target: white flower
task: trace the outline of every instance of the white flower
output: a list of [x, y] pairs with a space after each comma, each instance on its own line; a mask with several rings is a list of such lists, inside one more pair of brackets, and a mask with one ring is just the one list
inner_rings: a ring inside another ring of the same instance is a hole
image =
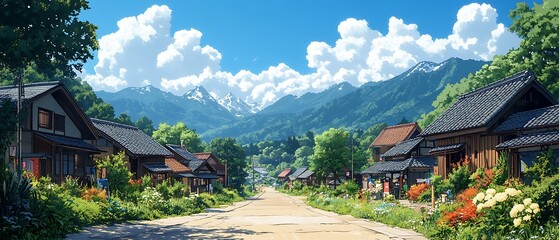
[[509, 213], [510, 217], [512, 218], [516, 218], [518, 215], [518, 211], [513, 207]]
[[486, 206], [490, 208], [494, 206], [495, 206], [495, 205], [497, 202], [498, 201], [494, 198], [491, 199], [485, 203]]
[[530, 221], [531, 220], [531, 216], [529, 215], [527, 215], [523, 217], [523, 220], [526, 221]]
[[517, 190], [513, 188], [507, 188], [505, 191], [506, 194], [511, 196], [515, 196], [517, 194]]
[[540, 208], [535, 208], [534, 210], [533, 208], [533, 213], [536, 214], [539, 212], [540, 212]]
[[503, 202], [507, 200], [507, 194], [503, 192], [499, 193], [497, 193], [494, 197], [494, 199], [498, 202]]
[[532, 205], [531, 203], [529, 207], [532, 209], [534, 209], [539, 208], [539, 204], [537, 203], [532, 203]]
[[486, 194], [491, 195], [495, 195], [496, 194], [496, 190], [492, 188], [490, 188], [486, 190]]
[[526, 207], [525, 212], [532, 213], [533, 210], [529, 208], [527, 208]]
[[477, 211], [481, 211], [485, 206], [485, 204], [483, 203], [479, 203], [481, 204], [477, 205]]
[[491, 194], [487, 194], [484, 199], [487, 201], [493, 198], [493, 195]]
[[532, 204], [532, 199], [531, 198], [527, 198], [523, 200], [524, 205], [528, 206]]
[[512, 218], [517, 217], [518, 213], [524, 210], [524, 205], [522, 204], [515, 204], [509, 213], [509, 214]]
[[515, 218], [513, 221], [515, 227], [517, 227], [521, 225], [522, 221], [522, 219], [520, 218]]
[[483, 201], [485, 197], [485, 194], [483, 192], [479, 192], [481, 193], [478, 193], [474, 199], [477, 199], [479, 201]]

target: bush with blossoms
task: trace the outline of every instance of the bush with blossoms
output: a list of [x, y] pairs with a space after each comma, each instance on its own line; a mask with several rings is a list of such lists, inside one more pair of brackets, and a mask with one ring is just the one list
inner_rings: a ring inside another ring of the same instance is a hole
[[507, 232], [515, 230], [517, 228], [528, 228], [534, 225], [533, 222], [540, 210], [538, 203], [533, 203], [531, 198], [523, 198], [522, 191], [512, 188], [508, 188], [503, 191], [499, 192], [496, 189], [490, 188], [479, 193], [473, 198], [473, 203], [476, 204], [477, 210], [481, 215], [480, 222], [480, 226], [484, 232], [489, 234], [506, 231]]

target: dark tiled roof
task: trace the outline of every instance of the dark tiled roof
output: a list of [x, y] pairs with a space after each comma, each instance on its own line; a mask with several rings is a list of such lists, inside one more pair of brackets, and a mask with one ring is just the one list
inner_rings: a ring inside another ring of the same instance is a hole
[[315, 173], [309, 169], [306, 170], [306, 171], [301, 174], [296, 178], [301, 179], [306, 179], [310, 177]]
[[196, 178], [197, 176], [191, 173], [181, 173], [176, 175], [179, 175], [177, 176], [188, 178]]
[[[26, 84], [24, 86], [24, 94], [23, 99], [31, 99], [60, 85], [60, 83], [56, 81], [51, 82], [45, 82]], [[0, 88], [0, 98], [10, 98], [15, 101], [18, 97], [17, 90], [17, 86], [5, 86]]]
[[164, 163], [160, 162], [152, 162], [150, 163], [144, 163], [143, 166], [147, 168], [150, 172], [159, 173], [165, 173], [172, 172], [172, 169]]
[[370, 145], [371, 147], [376, 146], [381, 146], [394, 145], [407, 139], [417, 130], [419, 129], [417, 123], [413, 122], [411, 123], [402, 124], [386, 127], [388, 128], [383, 129], [375, 139]]
[[195, 173], [195, 174], [198, 178], [207, 179], [216, 179], [219, 178], [215, 175], [210, 173]]
[[413, 168], [428, 168], [432, 167], [437, 166], [437, 158], [432, 156], [415, 156], [410, 159], [413, 159], [410, 166]]
[[193, 153], [193, 155], [197, 158], [201, 160], [205, 160], [206, 161], [215, 168], [219, 176], [220, 175], [224, 175], [225, 173], [225, 167], [223, 163], [211, 152], [204, 152], [202, 153]]
[[559, 144], [559, 131], [550, 131], [548, 132], [536, 133], [523, 136], [506, 141], [496, 146], [498, 149], [517, 148], [534, 146], [538, 146], [555, 144]]
[[192, 161], [194, 160], [196, 161], [201, 160], [187, 150], [183, 148], [179, 145], [171, 144], [166, 144], [167, 148], [176, 154], [188, 161]]
[[192, 160], [188, 161], [188, 167], [193, 171], [199, 170], [197, 169], [200, 168], [205, 162], [206, 161], [202, 160], [196, 159], [198, 160]]
[[524, 71], [486, 86], [463, 95], [448, 109], [425, 129], [421, 135], [430, 135], [486, 126], [515, 96], [533, 81], [535, 81], [535, 77], [528, 71]]
[[373, 165], [362, 172], [364, 174], [376, 174], [390, 172], [398, 172], [403, 171], [409, 167], [410, 165], [411, 159], [405, 159], [407, 160], [395, 161], [390, 161], [378, 162]]
[[502, 132], [533, 128], [540, 127], [548, 126], [559, 125], [559, 105], [555, 105], [549, 107], [537, 109], [532, 110], [523, 112], [515, 113], [499, 126], [495, 130], [495, 132]]
[[136, 127], [124, 124], [117, 123], [104, 120], [95, 119], [91, 119], [95, 127], [102, 133], [110, 138], [109, 140], [115, 141], [118, 144], [134, 155], [143, 156], [168, 156], [172, 155], [171, 152]]
[[460, 144], [454, 144], [441, 146], [432, 148], [429, 152], [430, 153], [447, 152], [451, 152], [459, 150], [465, 146], [463, 143], [458, 143]]
[[289, 176], [290, 180], [298, 179], [297, 178], [298, 176], [305, 172], [308, 168], [309, 167], [301, 167], [297, 169], [295, 169], [297, 170], [290, 175]]
[[405, 155], [411, 152], [413, 148], [414, 148], [424, 139], [421, 137], [417, 137], [419, 138], [415, 138], [404, 141], [396, 145], [390, 149], [381, 156], [385, 157], [392, 157]]
[[90, 144], [83, 141], [84, 140], [57, 135], [48, 134], [35, 131], [33, 132], [40, 137], [49, 141], [54, 142], [60, 145], [70, 147], [79, 148], [84, 150], [88, 150], [94, 152], [101, 152], [101, 150], [94, 146]]
[[278, 178], [284, 178], [288, 176], [291, 172], [292, 169], [291, 168], [288, 168], [284, 169], [279, 175], [278, 173]]

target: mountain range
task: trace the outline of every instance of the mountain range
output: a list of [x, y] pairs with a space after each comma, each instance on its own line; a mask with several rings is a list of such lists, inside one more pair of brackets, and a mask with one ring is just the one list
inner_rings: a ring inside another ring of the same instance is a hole
[[173, 124], [178, 121], [184, 121], [189, 128], [196, 129], [206, 141], [219, 137], [233, 137], [242, 142], [252, 142], [267, 139], [278, 139], [305, 133], [309, 130], [319, 132], [332, 127], [345, 127], [359, 129], [366, 129], [377, 123], [396, 124], [403, 119], [416, 120], [420, 115], [433, 109], [432, 103], [447, 84], [455, 83], [469, 74], [478, 70], [488, 62], [451, 58], [441, 63], [421, 62], [403, 73], [389, 80], [378, 82], [370, 82], [357, 88], [346, 82], [334, 85], [320, 93], [307, 93], [301, 96], [287, 95], [262, 110], [255, 104], [249, 104], [230, 93], [220, 99], [215, 99], [201, 86], [194, 88], [180, 97], [152, 86], [127, 88], [115, 93], [102, 91], [96, 92], [99, 97], [113, 105], [116, 113], [125, 112], [134, 119], [145, 115], [154, 122], [155, 127], [162, 122]]

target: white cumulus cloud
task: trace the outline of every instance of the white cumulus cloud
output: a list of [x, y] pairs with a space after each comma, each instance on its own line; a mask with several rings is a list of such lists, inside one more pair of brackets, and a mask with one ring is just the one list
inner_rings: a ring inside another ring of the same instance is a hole
[[196, 29], [182, 29], [173, 33], [170, 31], [172, 11], [166, 6], [154, 5], [138, 16], [128, 17], [118, 21], [118, 31], [101, 37], [99, 41], [98, 62], [94, 67], [95, 73], [85, 73], [84, 78], [97, 90], [115, 91], [127, 87], [151, 84], [179, 95], [196, 86], [202, 85], [217, 98], [230, 92], [249, 102], [255, 102], [266, 106], [288, 94], [299, 95], [309, 92], [321, 91], [336, 83], [345, 82], [358, 86], [368, 82], [386, 80], [399, 74], [421, 61], [441, 62], [451, 57], [470, 59], [491, 60], [495, 54], [504, 54], [510, 49], [518, 46], [520, 39], [509, 31], [503, 24], [497, 22], [497, 11], [491, 5], [474, 3], [462, 7], [457, 13], [455, 22], [447, 37], [434, 39], [430, 34], [420, 32], [420, 26], [410, 23], [395, 16], [388, 19], [388, 32], [384, 33], [370, 28], [367, 21], [349, 18], [341, 22], [338, 26], [339, 39], [332, 45], [319, 41], [309, 43], [306, 57], [311, 73], [302, 74], [292, 69], [285, 63], [280, 63], [258, 73], [245, 70], [234, 73], [221, 70], [220, 63], [223, 54], [211, 46], [201, 44], [203, 33]]

